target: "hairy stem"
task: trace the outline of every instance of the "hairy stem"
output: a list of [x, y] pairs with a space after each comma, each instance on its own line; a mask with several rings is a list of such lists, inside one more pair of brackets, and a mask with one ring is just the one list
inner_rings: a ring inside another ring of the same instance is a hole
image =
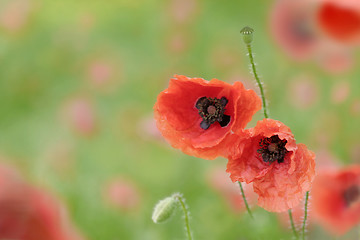
[[262, 83], [259, 78], [257, 72], [256, 67], [254, 61], [251, 45], [250, 43], [245, 45], [247, 45], [248, 54], [250, 61], [252, 69], [253, 74], [256, 81], [260, 90], [262, 100], [263, 108], [264, 117], [266, 118], [270, 117], [269, 116], [267, 112], [267, 109], [266, 100]]
[[309, 191], [307, 191], [305, 197], [305, 201], [304, 216], [302, 227], [302, 239], [305, 240], [305, 233], [306, 227], [307, 215], [308, 205]]
[[240, 187], [242, 198], [243, 196], [243, 200], [247, 210], [251, 218], [254, 219], [254, 218], [247, 202], [246, 198], [241, 182], [238, 182]]
[[190, 229], [189, 218], [189, 214], [183, 199], [181, 195], [176, 195], [176, 197], [178, 200], [179, 201], [184, 213], [185, 226], [187, 234], [187, 236], [188, 240], [192, 240], [191, 230]]
[[292, 230], [295, 238], [296, 239], [298, 240], [299, 238], [297, 231], [295, 227], [292, 215], [292, 210], [290, 209], [289, 208], [288, 212], [291, 225]]

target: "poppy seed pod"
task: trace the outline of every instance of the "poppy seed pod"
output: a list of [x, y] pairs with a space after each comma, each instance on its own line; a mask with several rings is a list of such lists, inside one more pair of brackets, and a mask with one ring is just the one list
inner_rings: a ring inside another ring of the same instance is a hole
[[252, 43], [253, 39], [253, 34], [254, 30], [251, 28], [247, 26], [243, 28], [240, 32], [243, 36], [243, 39], [244, 43], [248, 45]]

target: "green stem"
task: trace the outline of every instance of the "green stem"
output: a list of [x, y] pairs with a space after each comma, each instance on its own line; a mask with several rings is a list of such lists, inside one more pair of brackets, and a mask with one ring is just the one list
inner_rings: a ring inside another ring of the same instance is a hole
[[295, 227], [292, 215], [292, 211], [290, 208], [288, 211], [289, 215], [289, 219], [290, 219], [291, 226], [295, 239], [299, 239], [299, 237]]
[[307, 191], [305, 197], [305, 202], [304, 217], [302, 227], [302, 239], [305, 240], [305, 231], [306, 225], [307, 215], [308, 205], [309, 191]]
[[240, 187], [242, 198], [243, 196], [243, 200], [247, 210], [251, 218], [254, 219], [254, 218], [247, 202], [245, 194], [243, 190], [243, 188], [241, 182], [238, 182]]
[[187, 233], [188, 240], [192, 240], [192, 238], [189, 222], [189, 218], [188, 214], [189, 215], [185, 204], [183, 199], [182, 199], [181, 195], [176, 195], [176, 197], [179, 201], [182, 207], [184, 213], [185, 225], [185, 226]]
[[252, 68], [253, 73], [254, 77], [255, 78], [257, 83], [260, 90], [262, 100], [263, 108], [264, 117], [266, 118], [270, 117], [269, 116], [267, 112], [266, 100], [262, 83], [259, 78], [257, 72], [255, 65], [252, 50], [251, 45], [250, 43], [245, 45], [247, 45], [248, 54]]

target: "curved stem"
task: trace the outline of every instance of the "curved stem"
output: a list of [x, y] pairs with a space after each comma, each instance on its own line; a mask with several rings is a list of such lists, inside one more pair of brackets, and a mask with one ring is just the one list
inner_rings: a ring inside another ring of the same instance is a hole
[[254, 219], [254, 218], [247, 202], [245, 194], [243, 190], [243, 188], [241, 182], [238, 182], [240, 187], [242, 198], [243, 196], [243, 200], [247, 210], [251, 218]]
[[295, 239], [298, 239], [299, 237], [295, 227], [292, 215], [292, 211], [290, 208], [288, 211], [289, 215], [289, 219], [290, 219], [291, 226]]
[[179, 201], [183, 210], [184, 214], [185, 224], [185, 226], [187, 233], [188, 240], [192, 240], [192, 238], [189, 222], [189, 218], [188, 214], [189, 215], [185, 204], [183, 199], [182, 199], [181, 195], [177, 195], [176, 197]]
[[305, 238], [305, 231], [306, 225], [307, 215], [308, 205], [309, 191], [307, 191], [305, 197], [305, 201], [304, 216], [302, 227], [302, 239], [304, 240]]
[[252, 51], [251, 44], [246, 44], [247, 46], [248, 54], [250, 61], [254, 77], [255, 78], [257, 83], [260, 90], [262, 100], [263, 108], [264, 117], [266, 118], [270, 117], [269, 116], [267, 112], [266, 100], [262, 83], [259, 78], [257, 72], [255, 65], [253, 56]]

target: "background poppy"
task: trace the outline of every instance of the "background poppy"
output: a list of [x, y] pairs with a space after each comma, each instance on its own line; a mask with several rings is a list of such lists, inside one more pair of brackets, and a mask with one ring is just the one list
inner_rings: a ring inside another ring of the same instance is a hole
[[342, 235], [349, 231], [352, 228], [358, 225], [360, 221], [360, 166], [355, 165], [344, 168], [345, 169], [335, 169], [321, 171], [315, 179], [312, 191], [313, 199], [313, 207], [314, 215], [320, 224], [321, 224], [330, 232], [337, 235]]

